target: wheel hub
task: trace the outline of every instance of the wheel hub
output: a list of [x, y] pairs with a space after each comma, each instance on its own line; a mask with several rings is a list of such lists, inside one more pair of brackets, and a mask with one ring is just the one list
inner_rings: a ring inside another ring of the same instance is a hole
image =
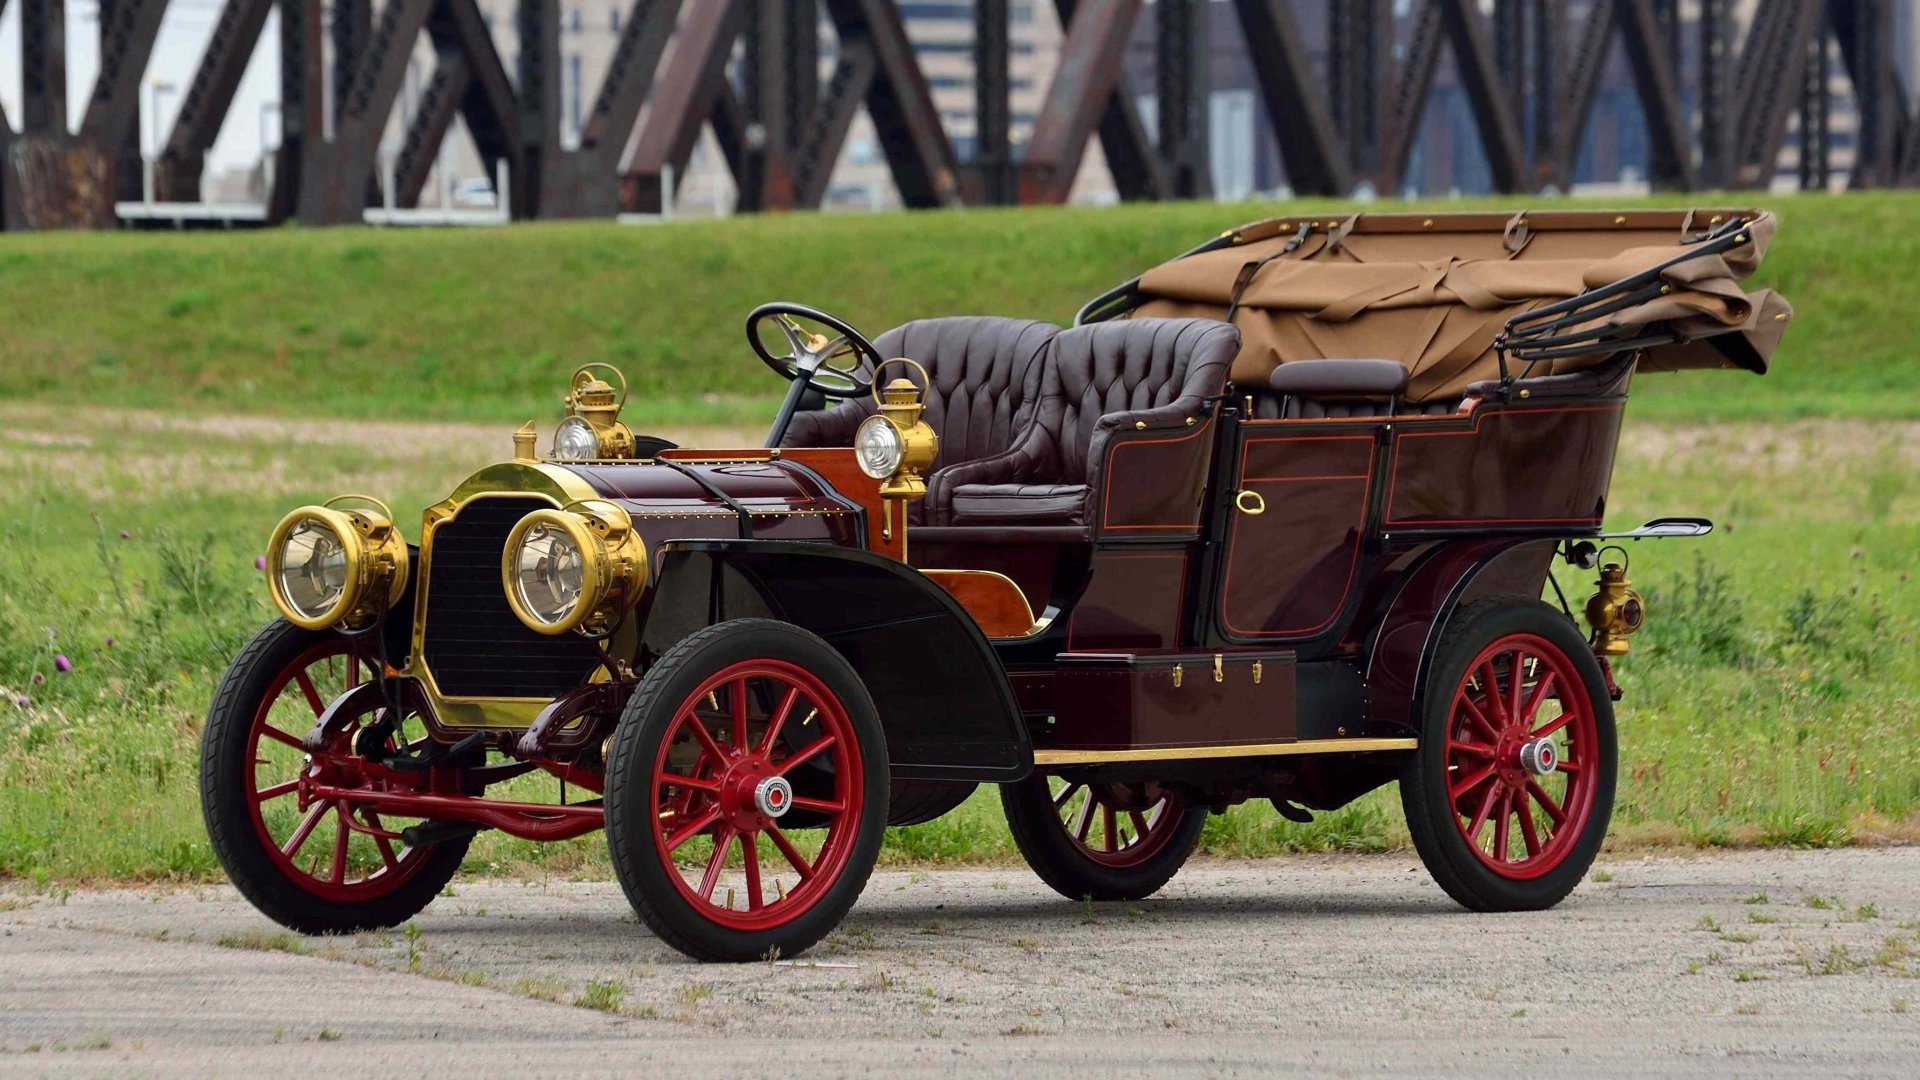
[[1521, 745], [1518, 755], [1520, 765], [1528, 773], [1534, 776], [1545, 776], [1555, 771], [1559, 762], [1558, 750], [1550, 738], [1536, 738], [1528, 741]]
[[766, 817], [776, 819], [787, 813], [791, 806], [792, 790], [790, 783], [782, 776], [770, 776], [759, 781], [754, 790], [754, 802], [760, 813]]

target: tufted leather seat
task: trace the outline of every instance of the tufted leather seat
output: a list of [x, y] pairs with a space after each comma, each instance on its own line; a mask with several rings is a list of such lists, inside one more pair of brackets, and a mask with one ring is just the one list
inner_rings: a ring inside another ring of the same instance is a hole
[[[1043, 353], [1060, 330], [1050, 323], [993, 317], [949, 317], [910, 322], [881, 334], [873, 343], [884, 358], [908, 357], [925, 366], [933, 383], [925, 395], [925, 419], [940, 437], [940, 447], [929, 477], [929, 498], [909, 506], [909, 522], [918, 525], [941, 492], [942, 469], [1006, 452], [1029, 420], [1040, 391]], [[822, 411], [796, 413], [781, 445], [794, 447], [851, 446], [857, 426], [876, 410], [870, 398], [856, 398]]]
[[1239, 332], [1227, 323], [1203, 319], [1133, 319], [1088, 325], [1061, 332], [1049, 346], [1038, 403], [1018, 440], [1003, 454], [943, 469], [939, 498], [930, 495], [929, 522], [946, 526], [1086, 526], [1092, 494], [1099, 492], [1106, 445], [1116, 431], [1181, 426], [1207, 409], [1206, 399], [1224, 391], [1228, 367], [1239, 347]]

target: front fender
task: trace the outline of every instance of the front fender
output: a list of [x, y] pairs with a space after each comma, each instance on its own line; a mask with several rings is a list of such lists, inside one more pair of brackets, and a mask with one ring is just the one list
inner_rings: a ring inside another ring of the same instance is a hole
[[893, 559], [856, 549], [786, 541], [692, 540], [662, 544], [654, 587], [642, 605], [648, 647], [662, 647], [696, 629], [733, 618], [767, 615], [816, 634], [844, 655], [862, 679], [877, 708], [887, 739], [891, 770], [895, 779], [932, 779], [1004, 783], [1023, 779], [1032, 768], [1032, 750], [1011, 686], [990, 645], [973, 620], [947, 592], [915, 570]]

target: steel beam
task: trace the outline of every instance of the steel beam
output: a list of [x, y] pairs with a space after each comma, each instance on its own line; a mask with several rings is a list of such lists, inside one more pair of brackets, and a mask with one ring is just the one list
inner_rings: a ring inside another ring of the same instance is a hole
[[1390, 187], [1397, 189], [1404, 185], [1413, 147], [1423, 120], [1434, 74], [1437, 68], [1442, 36], [1439, 7], [1429, 2], [1418, 7], [1409, 39], [1408, 54], [1396, 78], [1391, 99], [1394, 103], [1384, 119], [1383, 170]]
[[300, 221], [310, 225], [360, 223], [376, 168], [380, 144], [414, 46], [435, 0], [387, 0], [356, 64], [346, 97], [335, 103], [336, 122], [332, 140], [323, 144], [309, 133], [298, 201]]
[[427, 179], [473, 79], [466, 58], [456, 50], [437, 54], [435, 68], [422, 92], [394, 166], [394, 203], [401, 207], [417, 207]]
[[525, 163], [516, 135], [518, 106], [514, 88], [475, 0], [441, 0], [428, 16], [427, 31], [439, 58], [458, 56], [467, 76], [457, 107], [491, 180], [496, 180], [502, 163], [506, 164], [513, 190], [517, 192], [524, 180]]
[[1141, 6], [1141, 0], [1112, 0], [1104, 3], [1079, 5], [1068, 20], [1057, 67], [1036, 118], [1024, 158], [1018, 166], [1018, 198], [1022, 204], [1066, 202], [1088, 144], [1119, 81], [1126, 44]]
[[65, 23], [65, 0], [20, 0], [20, 22], [22, 134], [26, 136], [65, 136], [68, 128]]
[[1511, 102], [1502, 92], [1500, 73], [1475, 0], [1428, 0], [1439, 8], [1442, 22], [1453, 49], [1456, 71], [1465, 90], [1496, 190], [1507, 194], [1528, 189], [1523, 147]]
[[1171, 198], [1189, 199], [1211, 197], [1209, 125], [1208, 0], [1158, 0], [1156, 7], [1156, 62], [1158, 155]]
[[1014, 164], [1011, 141], [1010, 72], [1011, 47], [1008, 0], [974, 0], [975, 121], [976, 151], [973, 166], [979, 185], [978, 200], [991, 205], [1008, 205], [1016, 198]]
[[[198, 202], [205, 155], [218, 136], [221, 127], [275, 0], [227, 0], [219, 15], [156, 166], [156, 195], [164, 201]], [[282, 98], [283, 131], [288, 107]]]
[[817, 208], [824, 198], [833, 168], [860, 105], [868, 91], [877, 71], [877, 62], [869, 45], [863, 41], [842, 44], [840, 55], [808, 122], [803, 128], [795, 155], [794, 180], [796, 205]]
[[[1300, 194], [1345, 196], [1351, 189], [1353, 173], [1304, 41], [1287, 0], [1234, 0], [1250, 53], [1262, 60], [1254, 66], [1268, 117], [1280, 145], [1283, 166], [1293, 189]], [[1424, 81], [1417, 96], [1424, 102]]]
[[1731, 172], [1730, 159], [1733, 135], [1727, 104], [1734, 27], [1730, 9], [1731, 0], [1699, 0], [1697, 97], [1699, 102], [1700, 182], [1708, 188], [1725, 187]]
[[671, 165], [677, 189], [700, 132], [721, 94], [730, 92], [726, 84], [726, 66], [734, 43], [745, 25], [742, 0], [704, 0], [691, 8], [679, 31], [675, 48], [653, 88], [652, 107], [638, 135], [636, 146], [621, 176], [619, 208], [641, 212], [660, 212], [668, 195], [662, 188], [665, 171]]
[[[961, 200], [953, 152], [897, 7], [887, 0], [825, 0], [843, 48], [858, 40], [872, 51], [876, 67], [864, 102], [877, 130], [896, 185], [906, 206], [920, 208], [959, 206]], [[1138, 0], [1115, 0], [1134, 4]]]
[[1688, 190], [1695, 186], [1696, 178], [1687, 124], [1681, 113], [1671, 24], [1674, 14], [1669, 4], [1663, 16], [1653, 0], [1617, 0], [1616, 8], [1629, 65], [1642, 106], [1649, 140], [1650, 160], [1649, 176], [1654, 188]]
[[1764, 188], [1771, 182], [1796, 96], [1802, 92], [1802, 80], [1786, 75], [1802, 68], [1808, 40], [1813, 36], [1821, 10], [1819, 5], [1798, 0], [1760, 0], [1741, 56], [1738, 97], [1743, 104], [1742, 117], [1736, 128], [1733, 185], [1744, 188]]

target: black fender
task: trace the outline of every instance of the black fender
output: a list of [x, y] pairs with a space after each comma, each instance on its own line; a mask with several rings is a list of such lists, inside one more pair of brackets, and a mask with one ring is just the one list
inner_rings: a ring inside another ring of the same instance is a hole
[[1445, 623], [1460, 606], [1485, 596], [1510, 595], [1536, 599], [1541, 595], [1558, 540], [1517, 537], [1488, 537], [1437, 543], [1409, 566], [1374, 620], [1375, 629], [1367, 642], [1364, 662], [1367, 697], [1366, 725], [1369, 735], [1410, 734], [1418, 730], [1428, 675]]
[[838, 650], [857, 671], [876, 705], [886, 736], [894, 778], [1005, 783], [1023, 779], [1032, 769], [1031, 744], [1009, 680], [979, 626], [947, 592], [910, 566], [874, 553], [822, 544], [725, 539], [673, 541], [660, 546], [654, 585], [640, 605], [648, 648], [662, 647], [702, 627], [734, 618], [770, 616], [810, 631]]

